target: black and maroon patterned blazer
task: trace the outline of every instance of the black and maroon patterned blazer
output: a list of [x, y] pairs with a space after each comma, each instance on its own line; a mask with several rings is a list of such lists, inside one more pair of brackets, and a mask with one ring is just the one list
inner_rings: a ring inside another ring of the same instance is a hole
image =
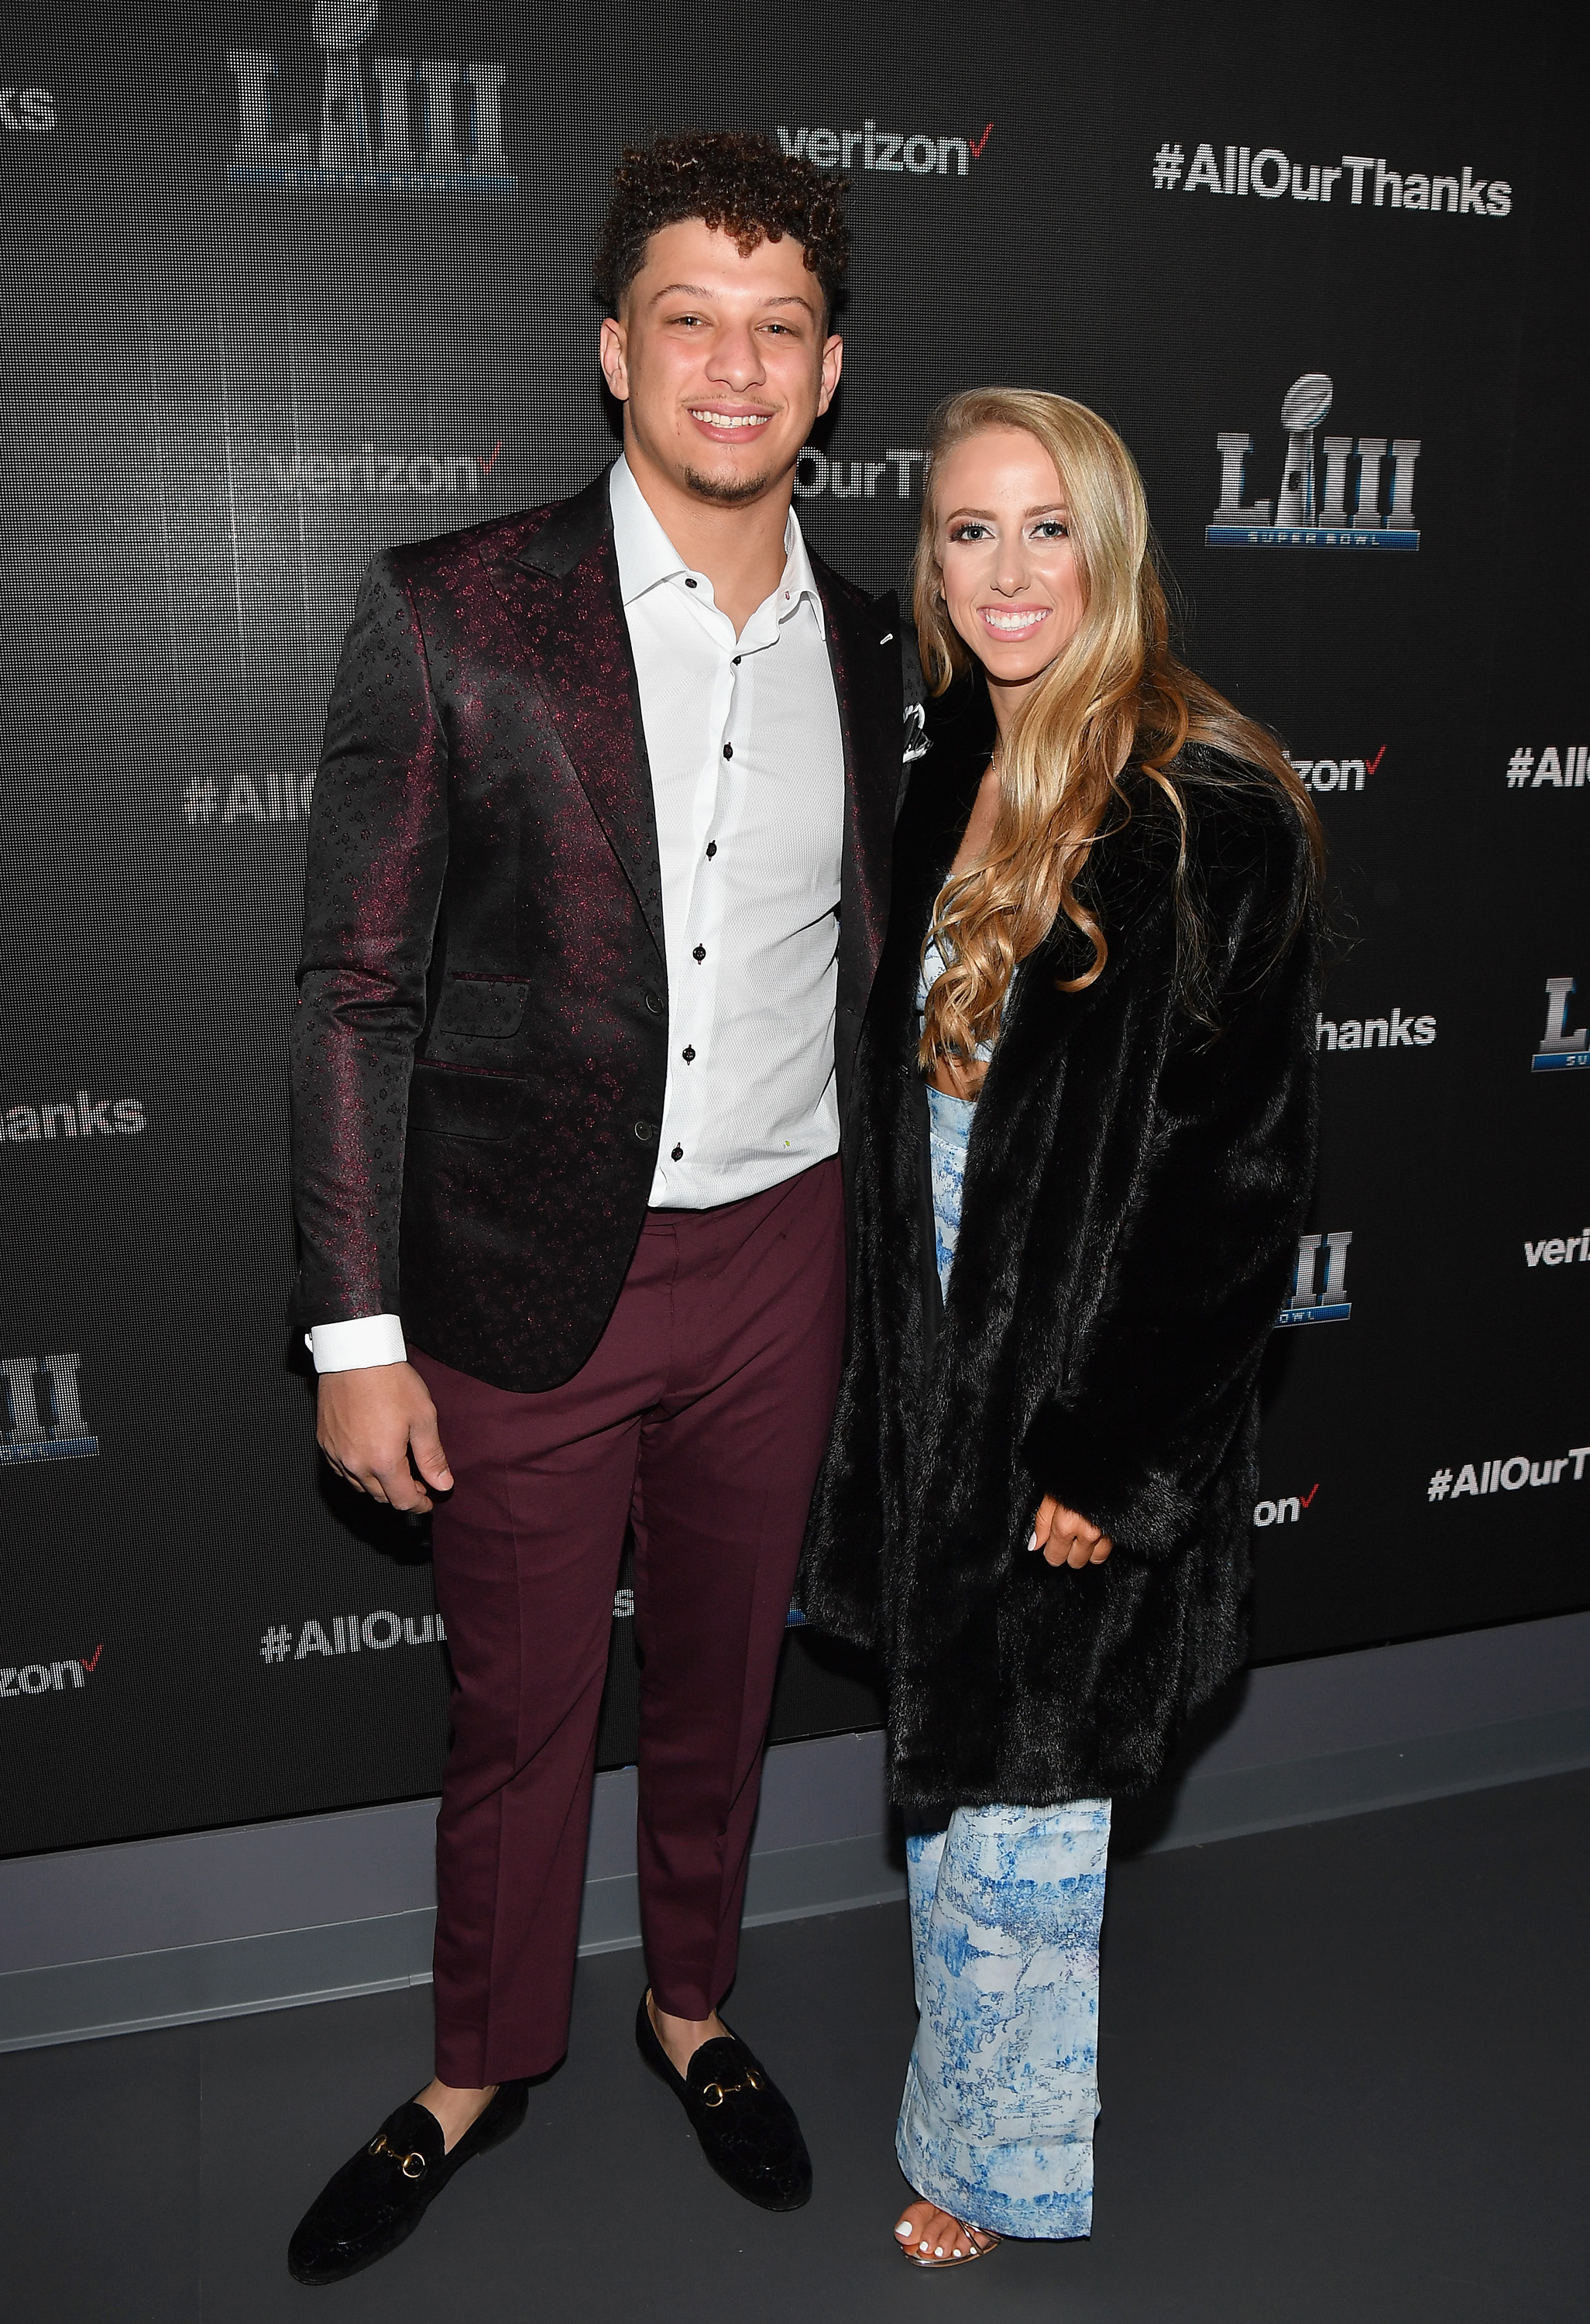
[[[620, 595], [605, 474], [573, 500], [377, 556], [363, 583], [331, 696], [308, 837], [304, 944], [292, 1047], [294, 1186], [300, 1257], [297, 1314], [303, 1325], [396, 1312], [417, 1348], [490, 1384], [521, 1392], [560, 1385], [584, 1363], [611, 1313], [645, 1218], [665, 1090], [668, 1001], [657, 836], [636, 677]], [[887, 915], [892, 829], [902, 771], [903, 666], [894, 597], [871, 600], [813, 558], [841, 713], [846, 781], [835, 1047], [841, 1121]]]

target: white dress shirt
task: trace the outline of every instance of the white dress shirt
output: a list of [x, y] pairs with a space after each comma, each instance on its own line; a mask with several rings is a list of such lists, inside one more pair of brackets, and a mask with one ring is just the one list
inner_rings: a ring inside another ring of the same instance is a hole
[[[793, 507], [787, 519], [781, 580], [736, 637], [731, 618], [716, 607], [711, 581], [680, 558], [621, 457], [611, 473], [610, 492], [619, 583], [633, 653], [652, 783], [661, 876], [669, 1001], [666, 1083], [651, 1206], [708, 1208], [767, 1190], [836, 1152], [840, 1141], [833, 1053], [844, 788], [842, 738], [820, 601]], [[318, 1371], [405, 1360], [400, 1318], [382, 1314], [314, 1328], [308, 1336]]]

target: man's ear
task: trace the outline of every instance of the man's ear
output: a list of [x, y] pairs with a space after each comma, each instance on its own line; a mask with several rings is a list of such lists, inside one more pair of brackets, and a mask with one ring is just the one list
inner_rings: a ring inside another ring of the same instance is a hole
[[825, 341], [820, 360], [820, 392], [817, 410], [819, 417], [827, 411], [836, 391], [842, 369], [843, 349], [842, 338], [835, 333]]
[[630, 393], [627, 361], [627, 331], [622, 320], [609, 316], [602, 321], [600, 337], [600, 362], [609, 390], [619, 401], [628, 401]]

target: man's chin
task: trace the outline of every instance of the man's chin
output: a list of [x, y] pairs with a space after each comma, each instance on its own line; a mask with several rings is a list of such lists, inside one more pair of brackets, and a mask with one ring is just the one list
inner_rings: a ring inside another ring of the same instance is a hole
[[696, 496], [719, 505], [731, 506], [747, 503], [765, 495], [773, 482], [771, 475], [767, 474], [749, 476], [733, 470], [710, 474], [687, 466], [684, 469], [684, 480], [688, 490]]

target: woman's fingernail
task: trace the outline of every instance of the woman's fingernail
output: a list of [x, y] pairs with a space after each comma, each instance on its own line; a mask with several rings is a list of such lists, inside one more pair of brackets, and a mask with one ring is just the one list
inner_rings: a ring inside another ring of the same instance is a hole
[[1029, 1554], [1035, 1552], [1038, 1546], [1038, 1541], [1035, 1529], [1028, 1541], [1027, 1549]]

